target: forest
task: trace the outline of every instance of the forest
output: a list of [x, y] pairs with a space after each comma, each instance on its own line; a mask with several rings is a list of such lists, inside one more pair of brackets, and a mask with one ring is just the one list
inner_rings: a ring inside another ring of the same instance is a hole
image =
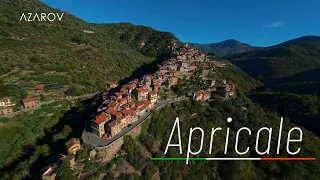
[[[316, 161], [298, 161], [294, 162], [284, 161], [267, 161], [263, 162], [247, 161], [190, 161], [188, 165], [185, 165], [185, 161], [150, 161], [149, 152], [152, 157], [186, 157], [186, 151], [180, 156], [179, 148], [171, 148], [166, 155], [164, 152], [176, 117], [179, 117], [180, 122], [182, 145], [182, 149], [186, 150], [188, 145], [188, 132], [191, 127], [200, 127], [207, 132], [211, 132], [211, 127], [222, 127], [221, 135], [217, 134], [213, 141], [213, 145], [214, 149], [211, 155], [207, 151], [203, 151], [199, 154], [191, 157], [261, 157], [254, 151], [250, 149], [249, 153], [243, 156], [237, 154], [234, 149], [236, 131], [243, 126], [250, 127], [254, 135], [260, 128], [265, 126], [273, 128], [273, 133], [278, 134], [279, 128], [280, 115], [263, 110], [244, 95], [240, 95], [230, 101], [224, 101], [221, 99], [217, 99], [209, 106], [203, 106], [198, 102], [190, 100], [168, 106], [154, 113], [150, 122], [145, 124], [145, 131], [136, 139], [130, 137], [126, 137], [123, 149], [126, 153], [122, 156], [117, 158], [115, 164], [120, 166], [123, 160], [127, 161], [134, 166], [137, 171], [141, 172], [141, 176], [124, 174], [114, 177], [112, 173], [108, 174], [108, 178], [117, 179], [125, 179], [130, 177], [130, 179], [148, 179], [158, 172], [161, 179], [319, 179], [320, 175], [320, 164]], [[302, 127], [304, 135], [302, 143], [298, 143], [291, 148], [295, 149], [301, 147], [301, 151], [294, 157], [320, 157], [320, 152], [319, 148], [320, 143], [320, 139], [315, 135]], [[265, 157], [291, 157], [285, 150], [285, 143], [281, 144], [281, 152], [278, 156], [276, 152], [277, 142], [277, 137], [273, 137], [271, 141], [271, 150], [269, 155], [265, 155]], [[247, 145], [254, 150], [256, 141], [248, 136], [242, 135], [240, 139], [239, 149], [245, 150]], [[282, 138], [286, 138], [290, 129], [296, 125], [291, 123], [289, 118], [285, 116], [284, 120]], [[228, 154], [224, 154], [225, 136], [225, 129], [230, 126], [230, 141], [228, 147]], [[196, 151], [200, 147], [199, 140], [201, 133], [193, 133], [193, 142], [191, 148]], [[261, 133], [260, 149], [264, 149], [267, 145], [267, 133]], [[210, 142], [210, 136], [209, 134], [204, 137], [204, 142]], [[178, 136], [174, 135], [172, 141], [178, 143]], [[209, 149], [209, 143], [204, 143], [203, 149]], [[232, 124], [226, 121], [229, 116], [233, 118]], [[196, 117], [191, 115], [196, 113]], [[174, 167], [184, 167], [178, 169]]]

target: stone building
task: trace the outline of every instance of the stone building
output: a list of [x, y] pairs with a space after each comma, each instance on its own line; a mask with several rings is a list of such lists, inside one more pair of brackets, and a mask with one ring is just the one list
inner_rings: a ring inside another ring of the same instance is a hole
[[22, 99], [22, 104], [25, 109], [29, 109], [36, 108], [41, 106], [40, 103], [40, 101], [36, 98], [24, 98], [26, 99]]
[[1, 116], [13, 113], [13, 109], [10, 107], [0, 107], [0, 116]]

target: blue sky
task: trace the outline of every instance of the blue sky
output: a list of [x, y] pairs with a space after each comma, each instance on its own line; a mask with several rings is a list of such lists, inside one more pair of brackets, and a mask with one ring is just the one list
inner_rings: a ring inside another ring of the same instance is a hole
[[88, 22], [103, 23], [130, 22], [139, 25], [143, 25], [152, 27], [158, 30], [171, 32], [177, 36], [180, 40], [186, 42], [209, 43], [222, 41], [228, 39], [235, 39], [256, 46], [267, 46], [276, 44], [291, 39], [306, 35], [320, 35], [320, 0], [41, 0], [50, 6], [64, 11], [67, 7], [73, 16], [74, 15]]

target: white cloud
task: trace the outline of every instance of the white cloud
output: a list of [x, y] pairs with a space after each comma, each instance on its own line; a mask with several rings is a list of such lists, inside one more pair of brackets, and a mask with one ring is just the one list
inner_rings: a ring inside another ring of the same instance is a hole
[[283, 21], [277, 21], [267, 24], [263, 25], [263, 27], [268, 28], [278, 28], [283, 26], [287, 24], [287, 22]]

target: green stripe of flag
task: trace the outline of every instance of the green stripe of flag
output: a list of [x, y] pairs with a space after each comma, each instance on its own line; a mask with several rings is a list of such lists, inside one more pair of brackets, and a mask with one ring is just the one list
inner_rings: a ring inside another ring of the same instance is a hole
[[[154, 161], [183, 161], [187, 160], [187, 158], [150, 158]], [[189, 158], [189, 161], [204, 161], [207, 159], [205, 158]]]

